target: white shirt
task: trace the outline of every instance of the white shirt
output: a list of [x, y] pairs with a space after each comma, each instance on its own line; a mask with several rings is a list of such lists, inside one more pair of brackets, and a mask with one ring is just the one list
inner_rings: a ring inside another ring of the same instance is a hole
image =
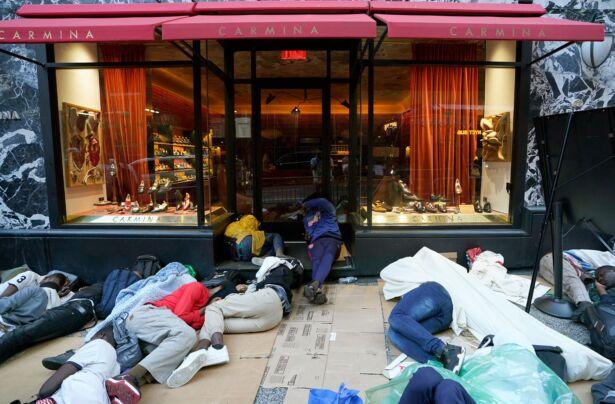
[[107, 342], [101, 339], [94, 339], [82, 346], [68, 361], [78, 366], [82, 369], [64, 380], [60, 388], [52, 397], [59, 404], [106, 404], [110, 403], [104, 383], [106, 379], [115, 376], [120, 373], [120, 367], [117, 361], [117, 357], [115, 349]]
[[44, 277], [32, 271], [26, 271], [19, 274], [8, 280], [7, 282], [0, 284], [0, 293], [2, 293], [9, 285], [13, 285], [19, 290], [32, 285], [38, 285]]

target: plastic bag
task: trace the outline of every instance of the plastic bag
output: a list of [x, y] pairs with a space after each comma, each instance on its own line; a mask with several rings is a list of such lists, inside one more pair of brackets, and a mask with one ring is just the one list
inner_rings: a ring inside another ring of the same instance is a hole
[[346, 388], [345, 384], [342, 383], [337, 392], [324, 389], [310, 389], [308, 404], [361, 404], [363, 403], [362, 399], [358, 396], [359, 391]]
[[508, 403], [541, 404], [580, 404], [579, 400], [562, 380], [550, 369], [540, 361], [534, 353], [516, 344], [506, 344], [492, 348], [490, 353], [484, 354], [476, 354], [465, 361], [459, 376], [443, 368], [438, 364], [432, 362], [428, 365], [416, 364], [409, 367], [399, 376], [386, 384], [372, 388], [366, 391], [366, 403], [397, 404], [409, 380], [420, 367], [431, 366], [444, 378], [454, 380], [460, 383], [478, 404]]

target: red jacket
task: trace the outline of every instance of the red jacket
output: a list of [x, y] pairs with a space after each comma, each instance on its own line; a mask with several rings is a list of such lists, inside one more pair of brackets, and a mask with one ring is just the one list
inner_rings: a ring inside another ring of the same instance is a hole
[[204, 315], [198, 311], [205, 306], [209, 298], [209, 293], [207, 288], [202, 284], [198, 282], [193, 282], [184, 285], [177, 289], [171, 294], [155, 302], [149, 303], [157, 307], [165, 307], [169, 309], [189, 325], [193, 328], [197, 330], [201, 328], [204, 322]]

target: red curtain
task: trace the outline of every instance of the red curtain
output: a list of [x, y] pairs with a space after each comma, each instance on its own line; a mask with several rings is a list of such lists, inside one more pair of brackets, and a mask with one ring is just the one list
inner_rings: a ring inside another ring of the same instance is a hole
[[[118, 200], [124, 200], [129, 193], [133, 201], [138, 199], [137, 190], [139, 183], [144, 179], [146, 187], [149, 187], [149, 177], [147, 157], [147, 144], [146, 97], [146, 68], [128, 68], [102, 69], [102, 111], [105, 124], [103, 128], [103, 146], [107, 162], [107, 176], [109, 172], [110, 159], [114, 159], [117, 170], [117, 186], [107, 177], [107, 192], [111, 195], [111, 187], [119, 188]], [[145, 48], [141, 45], [100, 45], [102, 62], [135, 62], [145, 60]]]
[[[476, 148], [476, 136], [457, 134], [461, 130], [477, 129], [481, 113], [479, 104], [478, 67], [466, 67], [426, 65], [410, 67], [410, 91], [409, 100], [410, 108], [402, 116], [402, 134], [409, 137], [410, 157], [410, 178], [411, 190], [420, 197], [427, 199], [433, 194], [443, 195], [451, 201], [471, 204], [473, 198], [474, 180], [470, 178], [470, 167]], [[465, 62], [476, 61], [477, 46], [473, 44], [430, 44], [415, 44], [413, 48], [414, 58], [423, 61], [454, 61]], [[455, 181], [458, 178], [462, 187], [460, 201], [455, 193]]]

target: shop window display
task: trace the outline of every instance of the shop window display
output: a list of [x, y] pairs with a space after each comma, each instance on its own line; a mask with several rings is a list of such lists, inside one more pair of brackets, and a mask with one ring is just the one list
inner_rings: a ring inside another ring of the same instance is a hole
[[[193, 67], [161, 67], [151, 68], [131, 67], [84, 69], [79, 68], [57, 69], [58, 106], [63, 163], [66, 221], [70, 223], [113, 225], [118, 224], [139, 225], [197, 226], [197, 195], [195, 150], [197, 146], [194, 115]], [[152, 58], [153, 50], [144, 45], [69, 44], [55, 46], [56, 61], [137, 63]], [[220, 153], [212, 153], [214, 129], [208, 118], [209, 112], [202, 103], [202, 126], [200, 132], [202, 139], [206, 224], [211, 218], [210, 178], [214, 175], [213, 165], [220, 160]], [[154, 59], [165, 58], [165, 47], [156, 46]], [[175, 58], [175, 52], [166, 52], [166, 60]]]
[[[478, 67], [474, 62], [502, 58], [506, 61], [514, 58], [514, 44], [491, 42], [447, 44], [435, 42], [405, 44], [401, 49], [411, 54], [413, 60], [424, 62], [403, 66], [374, 68], [374, 135], [372, 152], [372, 225], [394, 225], [509, 224], [509, 201], [512, 148], [512, 132], [515, 79], [515, 68], [502, 68]], [[366, 198], [362, 198], [361, 217], [367, 222]], [[396, 48], [389, 44], [383, 48], [392, 54]], [[367, 176], [368, 168], [363, 160], [363, 176]]]

